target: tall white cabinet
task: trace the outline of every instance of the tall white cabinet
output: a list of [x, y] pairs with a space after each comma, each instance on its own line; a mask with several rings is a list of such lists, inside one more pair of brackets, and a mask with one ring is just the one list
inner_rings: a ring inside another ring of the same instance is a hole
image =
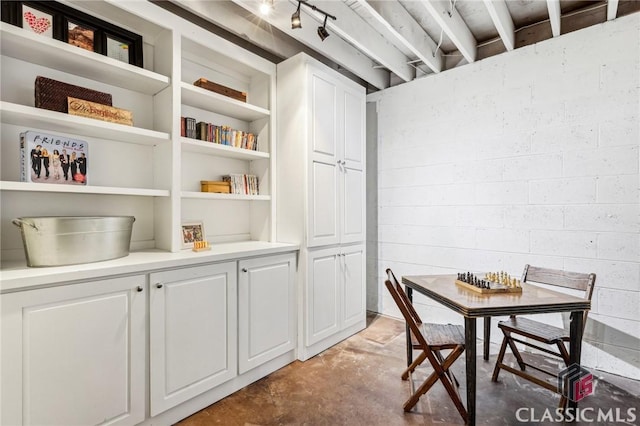
[[279, 160], [276, 175], [277, 200], [276, 205], [276, 236], [278, 241], [298, 243], [301, 247], [299, 273], [300, 309], [298, 357], [304, 360], [318, 353], [363, 328], [365, 322], [365, 89], [305, 54], [299, 54], [277, 65], [277, 124]]

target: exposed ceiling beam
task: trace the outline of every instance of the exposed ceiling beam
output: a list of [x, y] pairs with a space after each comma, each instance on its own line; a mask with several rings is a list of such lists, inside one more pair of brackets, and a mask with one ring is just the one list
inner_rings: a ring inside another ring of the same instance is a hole
[[420, 2], [441, 27], [469, 63], [475, 62], [477, 51], [477, 43], [473, 35], [458, 12], [454, 8], [451, 12], [450, 7], [453, 5], [447, 0], [421, 0]]
[[[337, 20], [327, 20], [327, 26], [330, 31], [347, 41], [406, 82], [413, 80], [415, 76], [415, 71], [407, 62], [408, 58], [378, 32], [364, 21], [357, 13], [341, 1], [314, 1], [314, 5], [336, 16]], [[307, 18], [308, 26], [311, 19]], [[296, 8], [292, 6], [291, 13]]]
[[510, 51], [515, 48], [515, 30], [513, 21], [506, 4], [505, 0], [484, 0], [484, 3], [499, 34], [507, 50]]
[[393, 1], [377, 1], [357, 0], [360, 5], [376, 20], [383, 25], [394, 35], [396, 39], [432, 70], [436, 73], [442, 71], [443, 65], [443, 59], [442, 52], [437, 49], [437, 45], [414, 19], [409, 13], [400, 3]]
[[273, 9], [269, 15], [262, 15], [259, 10], [260, 2], [255, 0], [234, 0], [232, 1], [255, 15], [257, 19], [262, 19], [305, 45], [329, 58], [378, 89], [383, 89], [389, 87], [389, 72], [383, 69], [375, 68], [377, 63], [340, 37], [329, 37], [322, 42], [316, 33], [317, 23], [314, 19], [301, 9], [302, 15], [302, 28], [291, 30], [291, 15], [296, 8], [289, 2], [274, 2]]
[[617, 0], [608, 0], [607, 5], [607, 20], [612, 20], [616, 18], [617, 17], [618, 5], [619, 1]]
[[558, 37], [561, 33], [561, 17], [560, 0], [547, 0], [547, 5], [549, 14], [549, 18], [552, 30], [553, 37]]

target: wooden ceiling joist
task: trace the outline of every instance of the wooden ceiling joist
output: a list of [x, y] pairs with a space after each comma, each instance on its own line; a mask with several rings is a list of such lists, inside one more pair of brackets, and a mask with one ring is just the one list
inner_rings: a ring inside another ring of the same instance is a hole
[[420, 60], [436, 73], [442, 71], [443, 67], [443, 59], [442, 52], [438, 50], [436, 44], [420, 26], [403, 6], [397, 2], [385, 1], [377, 1], [357, 0], [360, 6], [366, 10], [370, 16], [386, 27], [396, 38], [396, 40], [402, 44], [414, 54], [416, 58]]
[[467, 61], [471, 63], [475, 61], [477, 53], [477, 41], [468, 27], [460, 15], [455, 9], [451, 11], [452, 3], [447, 0], [421, 0], [421, 3], [455, 45]]
[[617, 17], [618, 7], [619, 0], [608, 0], [607, 3], [607, 19], [608, 21], [613, 20]]
[[507, 50], [510, 51], [515, 48], [515, 30], [513, 21], [506, 4], [505, 0], [484, 0], [484, 3], [495, 26]]
[[407, 62], [407, 57], [367, 23], [342, 1], [314, 1], [314, 5], [336, 16], [337, 20], [328, 19], [327, 24], [329, 31], [346, 40], [374, 60], [407, 82], [415, 79], [415, 70]]
[[560, 0], [547, 0], [547, 5], [549, 14], [549, 18], [552, 30], [553, 37], [558, 37], [561, 33], [561, 17]]

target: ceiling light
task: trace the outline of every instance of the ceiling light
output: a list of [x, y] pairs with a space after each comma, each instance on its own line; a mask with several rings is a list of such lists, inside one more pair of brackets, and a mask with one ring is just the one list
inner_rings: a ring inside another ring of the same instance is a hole
[[317, 30], [318, 35], [323, 42], [329, 35], [330, 35], [326, 29], [326, 25], [328, 16], [326, 14], [325, 17], [323, 26], [319, 26]]
[[273, 0], [262, 0], [262, 1], [259, 7], [260, 13], [263, 15], [269, 15], [269, 14], [273, 8]]
[[302, 3], [298, 2], [298, 6], [295, 12], [292, 14], [291, 19], [291, 25], [292, 29], [295, 29], [302, 28], [300, 14], [300, 8], [301, 4]]

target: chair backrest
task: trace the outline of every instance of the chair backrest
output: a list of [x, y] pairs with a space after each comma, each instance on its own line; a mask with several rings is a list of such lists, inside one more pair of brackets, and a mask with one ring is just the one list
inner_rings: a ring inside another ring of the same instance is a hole
[[422, 321], [419, 315], [415, 309], [401, 285], [390, 268], [387, 268], [386, 271], [388, 279], [397, 291], [402, 294], [408, 303], [407, 308], [409, 313], [417, 324], [422, 324]]
[[[531, 282], [557, 286], [567, 288], [584, 291], [584, 298], [591, 301], [596, 278], [595, 273], [580, 273], [532, 266], [527, 264], [524, 269], [521, 282]], [[583, 324], [586, 325], [588, 311], [585, 311]]]
[[389, 279], [385, 280], [385, 285], [389, 291], [405, 320], [407, 325], [423, 350], [427, 352], [431, 352], [429, 346], [420, 328], [420, 324], [416, 319], [417, 314], [414, 309], [411, 302], [391, 271], [387, 268], [387, 274], [396, 282], [394, 283]]

